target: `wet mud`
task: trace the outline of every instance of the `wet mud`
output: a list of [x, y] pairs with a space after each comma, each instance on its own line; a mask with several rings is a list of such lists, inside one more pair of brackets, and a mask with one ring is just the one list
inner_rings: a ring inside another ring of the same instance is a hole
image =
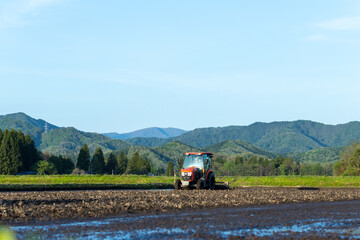
[[66, 221], [33, 223], [26, 225], [16, 225], [11, 227], [19, 239], [143, 239], [356, 239], [360, 238], [360, 213], [359, 209], [360, 201], [355, 201], [303, 203], [240, 207], [201, 209], [189, 209], [181, 211], [170, 211], [166, 213], [126, 213], [113, 218], [97, 219], [86, 221]]
[[25, 222], [92, 219], [117, 216], [123, 214], [146, 213], [157, 213], [190, 209], [203, 209], [222, 208], [241, 207], [255, 205], [262, 205], [292, 203], [321, 202], [326, 202], [350, 200], [356, 200], [360, 199], [360, 189], [321, 189], [301, 190], [294, 188], [248, 188], [244, 189], [216, 191], [204, 190], [180, 191], [113, 191], [109, 190], [101, 191], [69, 191], [47, 192], [26, 192], [0, 193], [0, 222], [4, 224], [11, 224]]

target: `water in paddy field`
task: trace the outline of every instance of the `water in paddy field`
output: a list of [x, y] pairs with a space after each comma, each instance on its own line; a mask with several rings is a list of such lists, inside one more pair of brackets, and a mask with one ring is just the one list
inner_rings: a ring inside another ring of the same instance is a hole
[[212, 238], [247, 237], [252, 236], [274, 238], [293, 237], [312, 238], [310, 237], [331, 238], [339, 237], [350, 238], [360, 238], [360, 213], [359, 209], [360, 201], [349, 201], [345, 202], [319, 203], [287, 204], [249, 207], [243, 208], [207, 209], [188, 210], [175, 212], [152, 214], [128, 214], [117, 217], [97, 220], [70, 222], [56, 222], [26, 225], [14, 225], [10, 227], [15, 233], [18, 239], [28, 239], [32, 237], [43, 239], [62, 239], [66, 238], [85, 239], [176, 239], [187, 238], [205, 239]]

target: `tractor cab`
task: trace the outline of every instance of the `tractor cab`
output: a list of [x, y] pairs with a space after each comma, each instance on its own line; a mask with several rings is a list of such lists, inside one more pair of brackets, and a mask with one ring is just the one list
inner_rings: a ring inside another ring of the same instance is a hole
[[198, 168], [201, 170], [205, 169], [206, 170], [210, 168], [211, 168], [211, 161], [212, 153], [185, 153], [185, 156], [182, 169], [193, 168], [191, 167]]

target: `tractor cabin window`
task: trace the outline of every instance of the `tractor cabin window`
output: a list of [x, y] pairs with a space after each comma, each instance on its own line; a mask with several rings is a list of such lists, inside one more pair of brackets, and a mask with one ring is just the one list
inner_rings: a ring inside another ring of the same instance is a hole
[[187, 155], [184, 160], [183, 167], [184, 168], [194, 167], [196, 168], [203, 169], [204, 167], [204, 160], [203, 156], [199, 155]]

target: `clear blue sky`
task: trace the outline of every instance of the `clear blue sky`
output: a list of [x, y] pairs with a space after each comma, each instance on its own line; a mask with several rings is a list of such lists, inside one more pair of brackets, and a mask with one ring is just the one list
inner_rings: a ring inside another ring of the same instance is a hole
[[188, 130], [201, 127], [236, 125], [246, 125], [256, 122], [287, 121], [303, 119], [333, 124], [344, 123], [360, 119], [360, 1], [339, 0], [257, 1], [207, 1], [111, 0], [0, 0], [0, 115], [22, 111], [35, 118], [40, 118], [59, 126], [73, 126], [81, 130], [96, 132], [126, 132], [148, 127], [176, 127]]

